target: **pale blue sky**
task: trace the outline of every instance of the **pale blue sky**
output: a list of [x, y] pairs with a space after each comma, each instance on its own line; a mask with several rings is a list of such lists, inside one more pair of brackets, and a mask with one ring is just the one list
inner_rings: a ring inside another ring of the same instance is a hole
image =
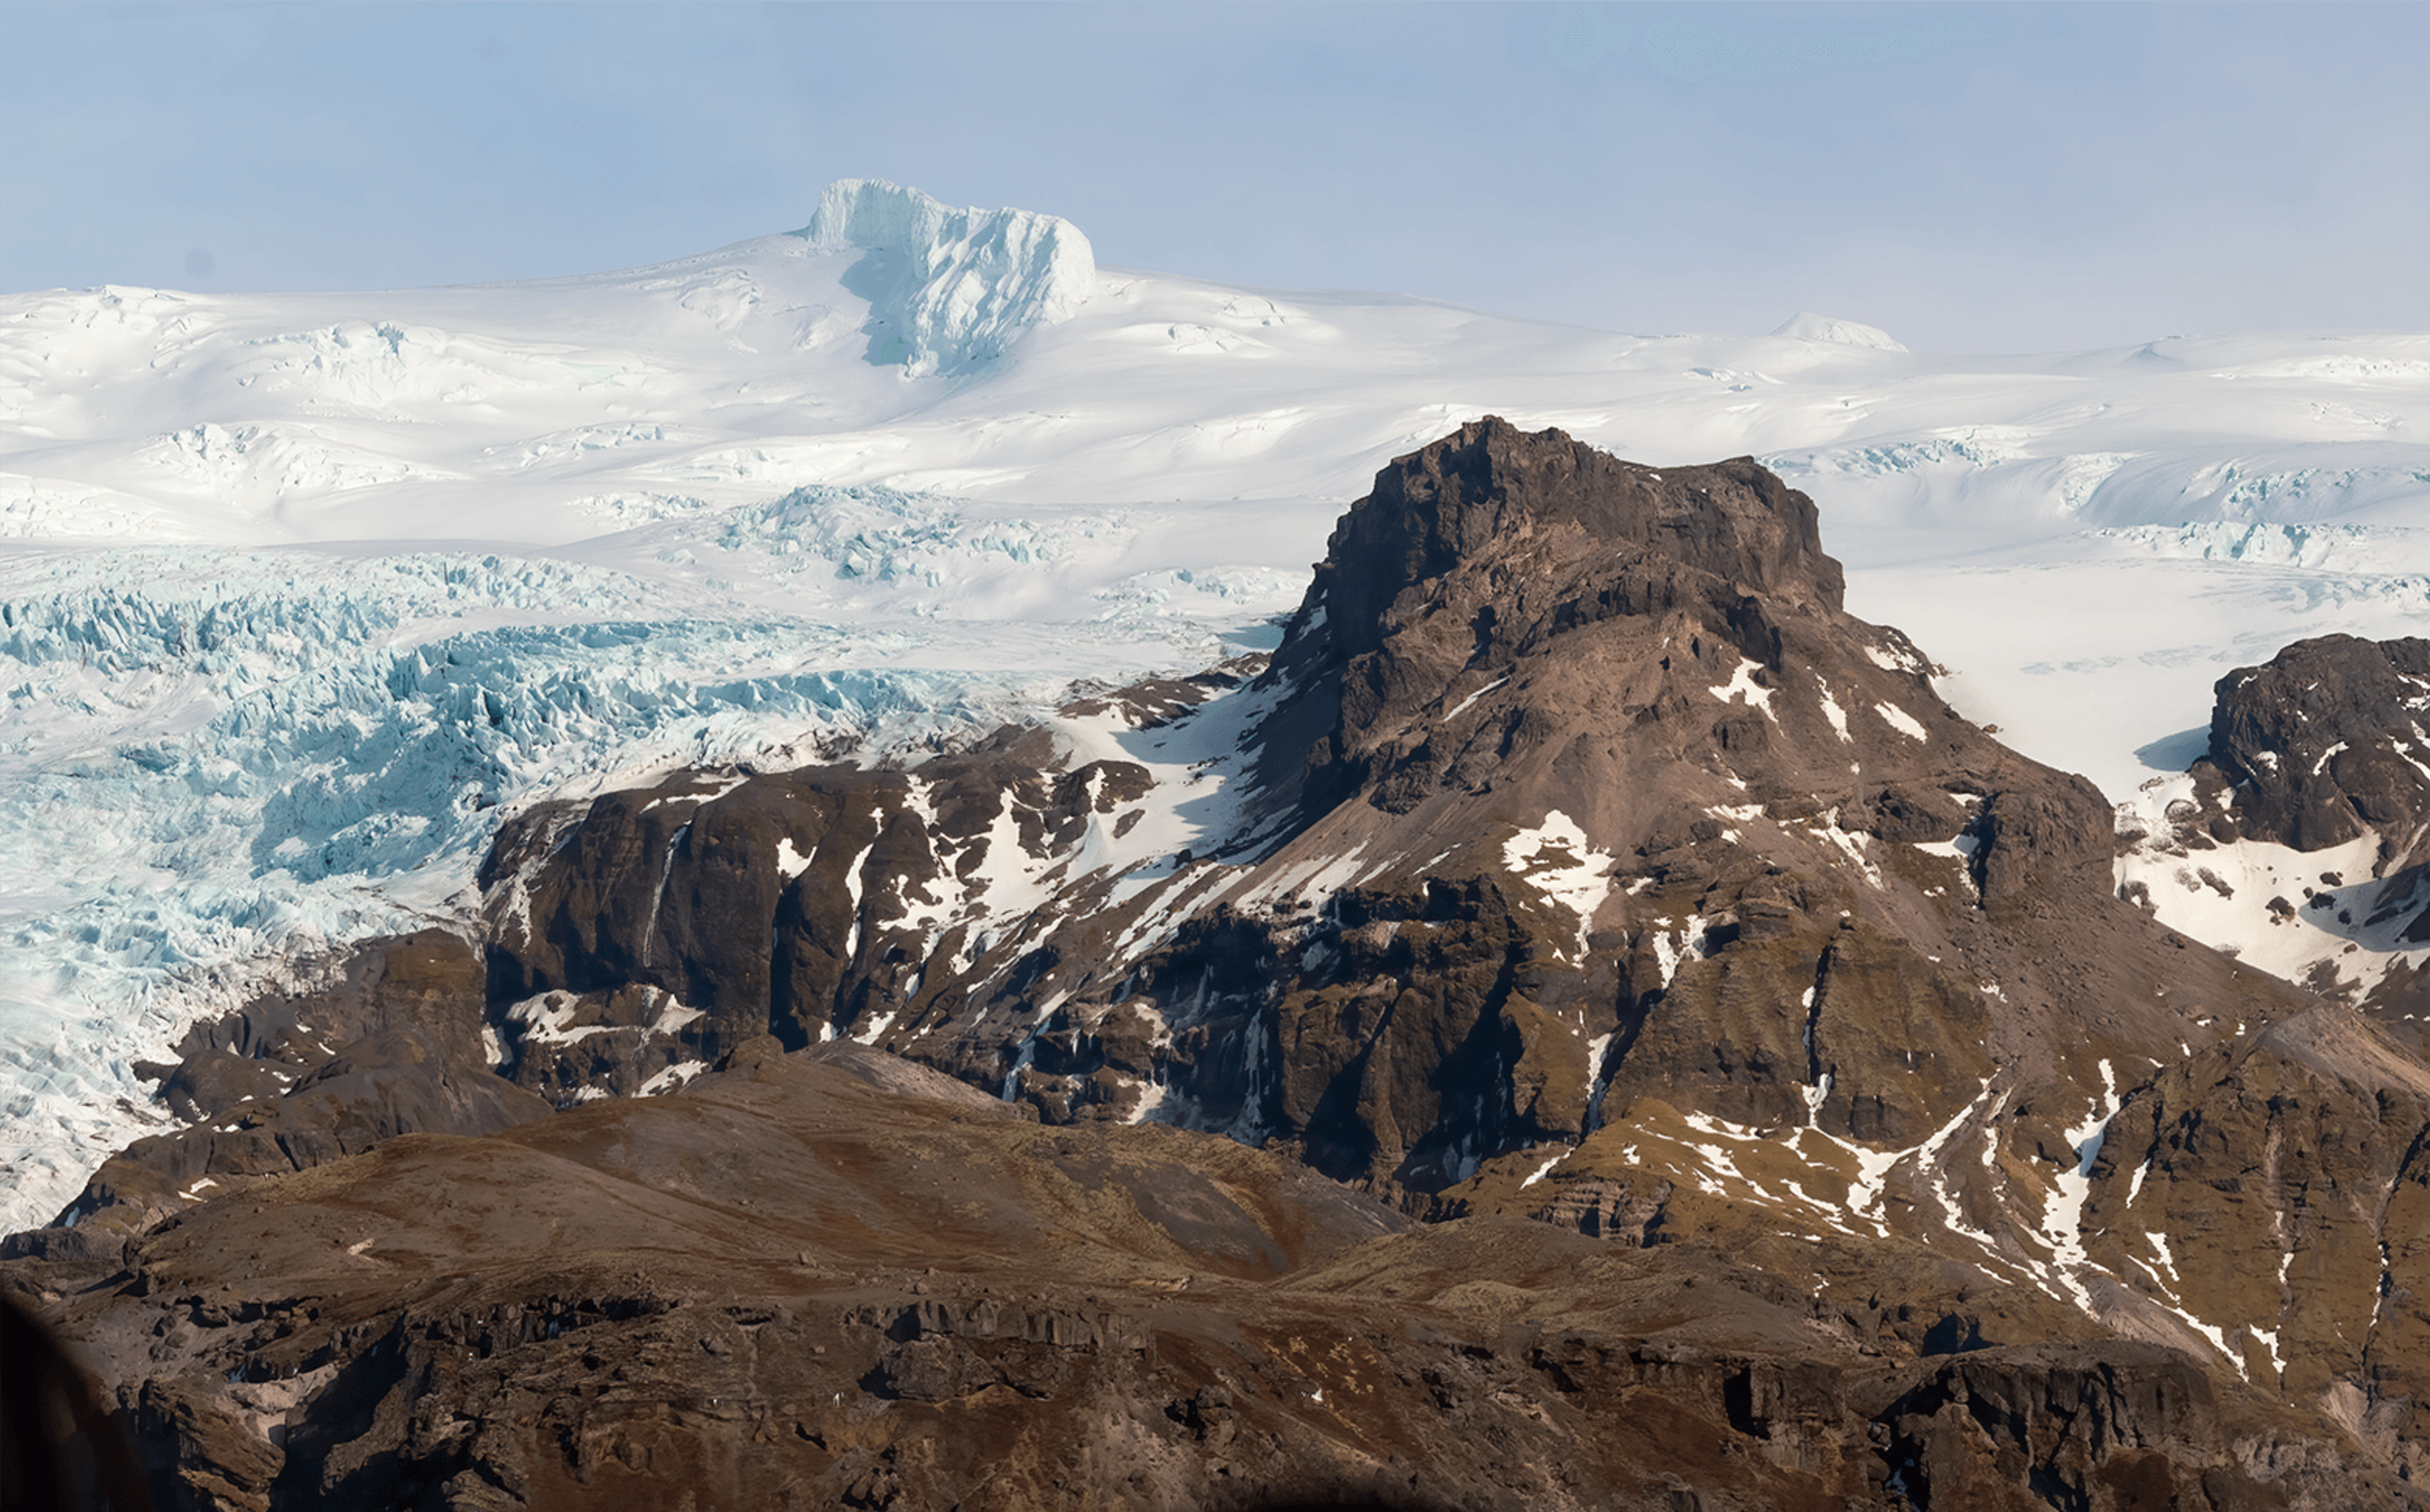
[[1386, 290], [1615, 330], [1761, 332], [1802, 307], [1874, 324], [1922, 350], [2027, 351], [2127, 343], [2172, 333], [2308, 327], [2430, 329], [2430, 133], [2422, 106], [2430, 5], [0, 5], [0, 290], [130, 282], [229, 291], [418, 285], [597, 271], [663, 259], [802, 224], [829, 178], [891, 177], [957, 204], [1015, 205], [1074, 219], [1107, 262], [1245, 284]]

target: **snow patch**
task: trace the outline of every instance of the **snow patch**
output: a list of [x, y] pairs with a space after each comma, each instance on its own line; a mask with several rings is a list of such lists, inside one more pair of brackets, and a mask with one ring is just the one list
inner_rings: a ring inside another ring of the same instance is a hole
[[665, 1068], [642, 1083], [639, 1094], [645, 1096], [662, 1095], [681, 1088], [708, 1069], [707, 1061], [694, 1059], [677, 1062]]
[[1457, 717], [1483, 696], [1506, 685], [1510, 677], [1506, 675], [1481, 687], [1465, 697], [1442, 716], [1443, 721], [1447, 722]]
[[1727, 684], [1713, 687], [1710, 691], [1724, 704], [1741, 701], [1761, 709], [1777, 723], [1778, 715], [1771, 708], [1771, 699], [1774, 690], [1761, 686], [1754, 681], [1755, 674], [1762, 670], [1762, 664], [1743, 657]]
[[1873, 706], [1882, 719], [1900, 733], [1914, 740], [1922, 741], [1928, 739], [1926, 728], [1904, 709], [1886, 702], [1877, 704]]
[[[2247, 839], [2189, 853], [2173, 842], [2171, 823], [2163, 817], [2161, 832], [2139, 842], [2116, 859], [2113, 875], [2121, 890], [2147, 899], [2160, 922], [2198, 940], [2235, 953], [2240, 962], [2291, 981], [2303, 982], [2325, 968], [2340, 990], [2356, 997], [2375, 987], [2388, 972], [2430, 963], [2430, 949], [2403, 938], [2416, 914], [2412, 908], [2382, 908], [2387, 884], [2372, 876], [2380, 838], [2369, 830], [2342, 845], [2306, 853], [2265, 840]], [[2356, 880], [2334, 886], [2319, 881], [2324, 872]], [[2273, 901], [2292, 910], [2272, 909]]]
[[1611, 873], [1615, 856], [1591, 847], [1583, 829], [1563, 812], [1551, 809], [1539, 827], [1518, 831], [1503, 844], [1504, 866], [1553, 902], [1571, 911], [1576, 920], [1573, 960], [1586, 958], [1592, 918], [1615, 886]]
[[807, 854], [795, 851], [790, 835], [779, 838], [776, 859], [778, 874], [789, 883], [798, 877], [810, 864], [816, 854], [816, 846]]
[[1820, 689], [1820, 702], [1822, 712], [1839, 739], [1844, 743], [1853, 743], [1845, 711], [1838, 702], [1829, 687], [1825, 685]]
[[1852, 833], [1839, 826], [1839, 808], [1835, 807], [1823, 813], [1819, 822], [1808, 824], [1808, 832], [1830, 844], [1849, 859], [1864, 876], [1870, 885], [1877, 889], [1885, 886], [1878, 865], [1870, 855], [1871, 835], [1861, 831]]
[[2099, 1063], [2104, 1088], [2087, 1119], [2068, 1131], [2067, 1138], [2077, 1157], [2073, 1169], [2062, 1171], [2055, 1178], [2054, 1190], [2044, 1196], [2041, 1234], [2053, 1252], [2045, 1284], [2065, 1300], [2071, 1300], [2089, 1316], [2096, 1316], [2090, 1295], [2080, 1276], [2091, 1265], [2082, 1241], [2082, 1211], [2089, 1191], [2091, 1171], [2100, 1155], [2109, 1122], [2117, 1111], [2117, 1085], [2111, 1062], [2105, 1058]]
[[1547, 1158], [1521, 1182], [1522, 1188], [1535, 1185], [1566, 1160], [1575, 1150], [1575, 1146], [1562, 1146]]

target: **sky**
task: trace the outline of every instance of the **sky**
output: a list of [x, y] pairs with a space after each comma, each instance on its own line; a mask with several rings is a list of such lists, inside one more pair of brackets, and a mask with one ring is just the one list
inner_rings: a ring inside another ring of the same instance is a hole
[[0, 291], [130, 283], [226, 292], [415, 286], [547, 276], [643, 265], [801, 225], [832, 178], [886, 177], [957, 204], [1044, 210], [1075, 222], [1104, 262], [1257, 287], [1372, 289], [1614, 331], [1762, 333], [1803, 309], [1878, 325], [1919, 351], [2056, 352], [2231, 330], [2430, 329], [2430, 152], [2422, 148], [2421, 64], [2430, 54], [2430, 5], [892, 4], [0, 4]]

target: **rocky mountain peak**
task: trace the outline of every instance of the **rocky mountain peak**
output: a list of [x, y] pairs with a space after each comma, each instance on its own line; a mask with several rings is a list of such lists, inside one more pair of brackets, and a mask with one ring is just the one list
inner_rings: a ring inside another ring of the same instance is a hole
[[[2244, 833], [2307, 852], [2343, 843], [2372, 829], [2400, 851], [2420, 845], [2430, 808], [2430, 640], [2411, 638], [2376, 641], [2336, 634], [2291, 643], [2262, 666], [2238, 669], [2219, 681], [2207, 758], [2230, 783], [2243, 787], [2236, 806]], [[2386, 857], [2399, 865], [2424, 857], [2417, 854]]]
[[[1741, 765], [1815, 746], [1812, 737], [1911, 742], [1887, 726], [1827, 735], [1820, 704], [1788, 717], [1771, 694], [1788, 682], [1814, 683], [1798, 692], [1872, 688], [1857, 708], [1912, 703], [1924, 663], [1897, 635], [1847, 618], [1840, 565], [1822, 550], [1814, 505], [1748, 458], [1668, 470], [1620, 460], [1552, 429], [1532, 433], [1488, 416], [1388, 465], [1340, 523], [1266, 681], [1296, 690], [1263, 729], [1268, 793], [1313, 823], [1355, 793], [1400, 813], [1446, 789], [1523, 789], [1634, 845], [1653, 815], [1617, 793], [1662, 788], [1646, 777], [1718, 742]], [[1706, 793], [1661, 796], [1709, 806], [1755, 773], [1735, 770]], [[1769, 774], [1805, 791], [1836, 780], [1798, 771]], [[1540, 768], [1566, 746], [1572, 758], [1557, 774]], [[1587, 814], [1579, 804], [1632, 808], [1628, 814]]]
[[1489, 415], [1379, 470], [1373, 490], [1337, 524], [1307, 602], [1323, 606], [1334, 650], [1352, 656], [1380, 645], [1403, 595], [1436, 583], [1460, 567], [1488, 568], [1523, 544], [1549, 538], [1573, 550], [1602, 550], [1690, 568], [1737, 591], [1815, 599], [1837, 609], [1844, 588], [1840, 566], [1822, 551], [1815, 506], [1750, 458], [1667, 470], [1620, 460], [1554, 429], [1531, 433]]

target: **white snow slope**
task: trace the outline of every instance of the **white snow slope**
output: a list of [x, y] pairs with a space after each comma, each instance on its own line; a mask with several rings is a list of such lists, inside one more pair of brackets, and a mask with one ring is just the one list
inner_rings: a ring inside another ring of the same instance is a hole
[[2090, 775], [2116, 798], [2198, 752], [2214, 678], [2308, 633], [2419, 634], [2430, 620], [2430, 334], [2172, 338], [2124, 350], [2001, 358], [1916, 355], [1857, 322], [1801, 313], [1772, 337], [1622, 336], [1373, 294], [1250, 290], [1096, 266], [1085, 237], [1050, 215], [954, 209], [891, 185], [834, 185], [806, 228], [657, 267], [520, 285], [230, 298], [127, 287], [0, 297], [0, 1230], [47, 1221], [103, 1155], [153, 1116], [130, 1064], [293, 966], [309, 945], [465, 913], [473, 867], [499, 818], [541, 794], [596, 788], [680, 761], [798, 761], [859, 736], [884, 750], [1039, 706], [1075, 678], [1118, 679], [1271, 641], [1339, 511], [1388, 459], [1487, 412], [1661, 465], [1755, 453], [1815, 497], [1859, 615], [1898, 624], [1949, 668], [1944, 692], [2027, 753]]

